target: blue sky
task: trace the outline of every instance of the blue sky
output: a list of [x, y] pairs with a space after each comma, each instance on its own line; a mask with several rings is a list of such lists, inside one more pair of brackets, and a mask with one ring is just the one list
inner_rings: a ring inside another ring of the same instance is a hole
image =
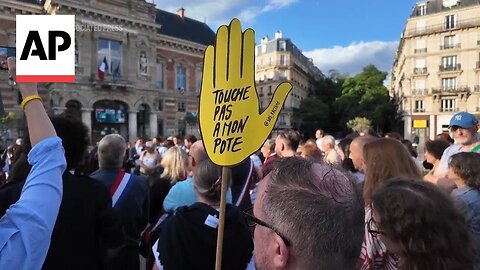
[[205, 22], [215, 31], [222, 24], [228, 24], [231, 19], [236, 17], [241, 20], [243, 28], [250, 27], [255, 30], [257, 43], [262, 37], [268, 35], [271, 39], [277, 30], [282, 31], [284, 37], [288, 37], [309, 57], [313, 58], [315, 64], [326, 73], [331, 69], [336, 69], [341, 72], [353, 75], [361, 71], [363, 67], [369, 64], [374, 64], [381, 70], [390, 71], [394, 55], [402, 30], [416, 0], [269, 0], [153, 0], [158, 8], [172, 12], [176, 12], [180, 7], [184, 7], [186, 16]]

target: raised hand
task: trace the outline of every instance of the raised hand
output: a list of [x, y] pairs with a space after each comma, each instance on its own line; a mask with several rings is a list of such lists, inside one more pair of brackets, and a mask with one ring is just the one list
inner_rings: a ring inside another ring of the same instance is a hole
[[255, 52], [255, 39], [253, 29], [248, 29], [242, 33], [239, 19], [233, 19], [228, 27], [224, 25], [218, 29], [216, 37], [216, 44], [208, 46], [205, 52], [203, 76], [200, 97], [200, 108], [199, 117], [202, 136], [208, 156], [217, 165], [226, 166], [238, 164], [260, 148], [276, 123], [277, 119], [284, 102], [292, 88], [291, 83], [283, 82], [277, 87], [270, 103], [264, 112], [260, 112], [258, 97], [255, 86], [254, 62]]

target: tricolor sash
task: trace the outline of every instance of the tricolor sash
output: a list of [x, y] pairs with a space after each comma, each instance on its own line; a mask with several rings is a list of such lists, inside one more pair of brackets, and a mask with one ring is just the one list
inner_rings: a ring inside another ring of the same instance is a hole
[[127, 173], [123, 170], [120, 170], [120, 171], [116, 177], [110, 189], [110, 195], [112, 198], [112, 207], [115, 208], [115, 207], [120, 200], [126, 196], [121, 196], [125, 194], [128, 189], [129, 183], [131, 179], [131, 174]]

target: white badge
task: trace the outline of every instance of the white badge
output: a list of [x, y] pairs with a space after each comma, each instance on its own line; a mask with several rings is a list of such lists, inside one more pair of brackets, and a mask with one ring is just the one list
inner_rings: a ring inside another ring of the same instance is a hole
[[218, 226], [218, 218], [216, 216], [208, 215], [204, 223], [206, 225], [212, 228], [216, 229]]

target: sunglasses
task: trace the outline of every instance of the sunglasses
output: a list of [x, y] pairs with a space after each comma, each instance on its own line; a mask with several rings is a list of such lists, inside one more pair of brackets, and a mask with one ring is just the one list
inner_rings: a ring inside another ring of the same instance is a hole
[[256, 225], [259, 225], [270, 229], [280, 236], [284, 242], [287, 247], [291, 246], [291, 243], [286, 236], [285, 236], [275, 228], [267, 223], [261, 220], [254, 216], [253, 211], [253, 206], [243, 211], [245, 217], [247, 221], [248, 226], [254, 229]]

